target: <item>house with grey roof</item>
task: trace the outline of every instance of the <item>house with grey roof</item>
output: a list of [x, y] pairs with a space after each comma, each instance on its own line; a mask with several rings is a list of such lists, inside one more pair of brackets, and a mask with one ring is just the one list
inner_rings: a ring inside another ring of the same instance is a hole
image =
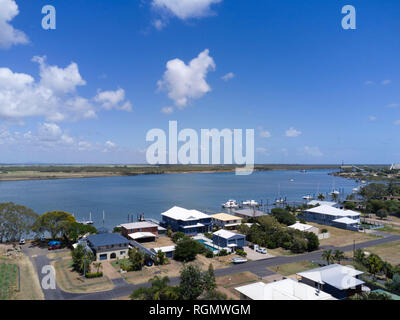
[[126, 258], [128, 255], [129, 245], [130, 241], [121, 235], [116, 233], [106, 233], [100, 234], [91, 235], [86, 238], [88, 245], [93, 252], [95, 256], [97, 261], [108, 260], [119, 258]]

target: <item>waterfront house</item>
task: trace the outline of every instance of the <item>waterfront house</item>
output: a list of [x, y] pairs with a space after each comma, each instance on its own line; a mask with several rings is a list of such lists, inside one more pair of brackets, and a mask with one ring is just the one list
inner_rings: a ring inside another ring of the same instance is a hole
[[316, 288], [289, 278], [286, 279], [270, 283], [259, 282], [235, 288], [240, 294], [240, 299], [243, 300], [336, 300], [333, 296]]
[[[358, 231], [360, 220], [360, 213], [350, 210], [344, 210], [325, 205], [324, 205], [313, 208], [304, 211], [304, 219], [308, 221], [324, 225], [334, 226], [336, 227], [354, 231]], [[349, 218], [347, 219], [341, 219], [343, 218]], [[351, 219], [352, 221], [348, 220]]]
[[235, 215], [247, 221], [248, 219], [252, 218], [256, 218], [264, 216], [265, 214], [264, 212], [257, 210], [254, 208], [245, 208], [247, 209], [243, 209], [235, 210], [234, 213]]
[[246, 244], [245, 235], [240, 234], [225, 230], [222, 229], [218, 231], [213, 233], [213, 244], [214, 244], [222, 248], [228, 248], [232, 250], [233, 251], [237, 249], [243, 249], [243, 248]]
[[197, 235], [199, 233], [203, 233], [210, 232], [212, 228], [212, 218], [208, 215], [196, 210], [190, 210], [176, 206], [161, 214], [162, 218], [162, 223], [165, 227], [169, 227], [175, 232], [182, 232], [189, 236]]
[[119, 258], [125, 258], [128, 256], [129, 244], [130, 242], [126, 238], [119, 234], [115, 233], [106, 233], [100, 234], [91, 235], [86, 238], [89, 246], [93, 252], [95, 256], [97, 261], [105, 260], [109, 260]]
[[307, 205], [311, 207], [312, 206], [320, 206], [324, 205], [333, 207], [337, 208], [341, 208], [341, 205], [336, 202], [330, 201], [312, 200], [308, 202]]
[[217, 226], [224, 229], [233, 229], [240, 225], [242, 222], [242, 218], [228, 214], [224, 213], [220, 213], [211, 216], [212, 220], [213, 226]]
[[289, 228], [297, 230], [304, 232], [311, 232], [317, 235], [319, 234], [319, 228], [318, 228], [314, 226], [305, 224], [298, 222], [296, 222], [296, 223], [290, 226], [289, 227]]
[[120, 225], [121, 229], [121, 233], [127, 238], [129, 234], [138, 233], [152, 233], [156, 238], [158, 235], [158, 225], [154, 223], [146, 221], [142, 221], [140, 222], [136, 222], [124, 224]]
[[337, 299], [345, 299], [357, 293], [361, 293], [364, 282], [358, 278], [365, 272], [357, 270], [353, 268], [337, 264], [333, 264], [327, 266], [303, 272], [297, 274], [300, 278], [300, 282], [304, 283], [310, 286], [330, 294]]

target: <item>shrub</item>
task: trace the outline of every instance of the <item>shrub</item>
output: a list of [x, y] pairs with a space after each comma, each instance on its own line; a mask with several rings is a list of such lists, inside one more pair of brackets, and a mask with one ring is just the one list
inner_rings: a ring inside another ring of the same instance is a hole
[[176, 243], [181, 240], [185, 237], [185, 234], [182, 232], [177, 232], [174, 234], [173, 235], [172, 239], [174, 243]]
[[223, 250], [219, 251], [218, 255], [221, 256], [225, 256], [229, 255], [228, 251], [225, 249], [221, 249]]
[[328, 233], [328, 230], [325, 228], [324, 227], [321, 231], [321, 233]]
[[294, 215], [287, 211], [283, 209], [279, 208], [275, 208], [271, 210], [272, 215], [278, 220], [278, 222], [288, 226], [296, 223], [296, 218]]
[[176, 248], [174, 254], [174, 259], [178, 261], [186, 262], [193, 261], [196, 257], [197, 254], [202, 253], [206, 250], [204, 246], [198, 242], [190, 238], [186, 237], [185, 237], [179, 241], [176, 246]]
[[88, 273], [86, 274], [86, 278], [94, 278], [103, 277], [103, 272], [97, 272], [95, 273]]
[[214, 255], [213, 251], [208, 249], [208, 250], [205, 251], [205, 257], [208, 258], [213, 258], [214, 256]]
[[239, 256], [246, 257], [247, 255], [247, 254], [244, 250], [240, 249], [237, 249], [236, 252], [236, 254], [241, 255]]

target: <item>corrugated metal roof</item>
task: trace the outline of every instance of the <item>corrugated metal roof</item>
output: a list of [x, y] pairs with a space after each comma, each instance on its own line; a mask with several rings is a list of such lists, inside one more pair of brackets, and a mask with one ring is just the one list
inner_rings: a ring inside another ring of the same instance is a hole
[[103, 246], [121, 244], [129, 244], [129, 240], [119, 234], [115, 233], [104, 233], [106, 234], [101, 234], [91, 235], [87, 237], [87, 239], [92, 245], [96, 247]]

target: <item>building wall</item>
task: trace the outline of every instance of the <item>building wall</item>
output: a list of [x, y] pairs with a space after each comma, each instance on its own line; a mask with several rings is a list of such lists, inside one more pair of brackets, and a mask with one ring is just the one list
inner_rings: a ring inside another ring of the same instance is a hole
[[143, 228], [141, 228], [127, 229], [123, 227], [122, 228], [122, 232], [120, 233], [126, 237], [128, 237], [129, 234], [139, 232], [148, 232], [152, 233], [156, 236], [158, 236], [158, 227], [156, 226], [153, 227]]
[[245, 238], [244, 236], [239, 238], [231, 239], [227, 239], [220, 237], [217, 235], [213, 235], [213, 243], [223, 248], [228, 247], [229, 244], [236, 244], [238, 248], [243, 248], [245, 245]]
[[[163, 216], [162, 217], [162, 221], [164, 226], [168, 227], [169, 226], [175, 232], [182, 232], [186, 234], [187, 235], [196, 235], [199, 233], [211, 232], [212, 224], [211, 217], [209, 218], [195, 220], [189, 221], [176, 220], [169, 217]], [[186, 226], [198, 224], [199, 223], [206, 225], [204, 226], [206, 227], [187, 228], [183, 228]]]
[[[128, 255], [128, 249], [118, 249], [120, 250], [115, 250], [104, 252], [96, 252], [96, 261], [102, 261], [115, 259], [117, 258], [122, 259], [127, 257]], [[105, 255], [108, 257], [105, 259], [101, 259], [101, 255], [102, 256]], [[115, 258], [113, 257], [112, 259], [111, 257], [114, 252], [115, 256]]]

